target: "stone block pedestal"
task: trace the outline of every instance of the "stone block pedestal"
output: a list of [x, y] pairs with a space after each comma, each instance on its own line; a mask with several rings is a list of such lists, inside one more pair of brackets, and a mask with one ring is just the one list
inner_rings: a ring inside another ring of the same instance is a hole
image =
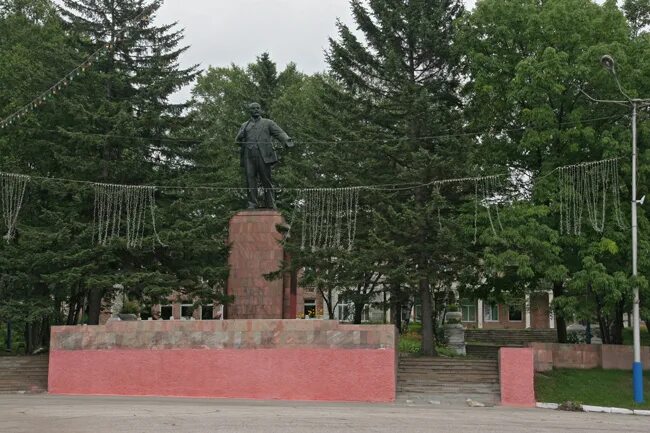
[[230, 271], [227, 288], [227, 293], [235, 297], [234, 302], [227, 307], [226, 314], [226, 319], [283, 319], [284, 278], [271, 281], [265, 280], [264, 275], [278, 270], [281, 263], [284, 258], [284, 249], [280, 243], [281, 235], [275, 227], [280, 224], [284, 224], [284, 220], [280, 212], [273, 210], [249, 210], [240, 212], [230, 219], [229, 230], [229, 241], [231, 248], [229, 259]]

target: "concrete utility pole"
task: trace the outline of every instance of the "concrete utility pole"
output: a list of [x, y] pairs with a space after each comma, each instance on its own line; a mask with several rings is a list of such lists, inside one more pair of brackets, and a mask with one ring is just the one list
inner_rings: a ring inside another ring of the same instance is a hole
[[[598, 100], [587, 95], [591, 100], [601, 103], [610, 103], [622, 105], [632, 108], [632, 182], [631, 213], [632, 247], [632, 276], [637, 277], [637, 253], [638, 249], [637, 220], [637, 204], [644, 204], [645, 196], [637, 201], [637, 110], [650, 105], [650, 99], [631, 98], [623, 89], [618, 78], [613, 57], [605, 54], [601, 59], [601, 65], [611, 73], [615, 80], [620, 93], [624, 96], [626, 100]], [[635, 403], [644, 403], [643, 382], [643, 368], [641, 360], [640, 329], [640, 308], [639, 289], [635, 282], [633, 290], [633, 345], [634, 349], [633, 374], [633, 393]]]

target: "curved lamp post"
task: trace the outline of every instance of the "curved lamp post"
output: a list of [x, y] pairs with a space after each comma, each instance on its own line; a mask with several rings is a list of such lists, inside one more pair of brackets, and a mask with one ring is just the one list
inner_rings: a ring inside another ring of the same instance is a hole
[[[645, 197], [637, 201], [637, 109], [649, 105], [650, 99], [645, 99], [631, 98], [623, 89], [617, 75], [616, 71], [615, 62], [612, 56], [608, 55], [603, 55], [600, 61], [602, 66], [610, 72], [614, 78], [618, 87], [619, 91], [625, 98], [625, 100], [598, 100], [587, 95], [590, 99], [596, 102], [607, 103], [614, 103], [632, 108], [632, 197], [631, 204], [632, 254], [632, 273], [633, 277], [637, 277], [637, 203], [643, 204]], [[641, 360], [640, 341], [639, 287], [635, 284], [633, 291], [633, 339], [634, 351], [633, 374], [633, 385], [634, 401], [641, 404], [644, 400], [643, 391], [643, 369]]]

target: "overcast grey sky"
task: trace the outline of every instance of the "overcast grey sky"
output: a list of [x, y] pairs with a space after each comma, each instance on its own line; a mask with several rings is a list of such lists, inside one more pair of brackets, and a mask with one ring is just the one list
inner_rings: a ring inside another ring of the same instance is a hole
[[[185, 30], [185, 41], [190, 47], [181, 60], [183, 66], [198, 64], [205, 70], [210, 66], [227, 66], [232, 63], [243, 65], [253, 62], [261, 52], [268, 52], [281, 69], [292, 60], [302, 72], [309, 73], [323, 71], [326, 67], [323, 53], [328, 44], [328, 37], [337, 35], [335, 25], [337, 18], [347, 24], [354, 25], [349, 8], [349, 0], [166, 0], [157, 17], [158, 24], [176, 22]], [[189, 86], [174, 96], [173, 100], [184, 100], [190, 96]], [[466, 5], [471, 8], [476, 0], [465, 0]]]

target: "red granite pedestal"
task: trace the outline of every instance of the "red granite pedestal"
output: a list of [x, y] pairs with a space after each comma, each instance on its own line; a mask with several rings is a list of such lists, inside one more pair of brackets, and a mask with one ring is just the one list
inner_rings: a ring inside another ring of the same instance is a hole
[[234, 296], [234, 302], [227, 307], [226, 319], [283, 319], [283, 311], [285, 287], [285, 278], [269, 281], [264, 278], [265, 274], [277, 271], [284, 257], [284, 250], [280, 243], [281, 235], [277, 230], [276, 226], [285, 222], [279, 211], [269, 210], [248, 210], [240, 212], [230, 219], [229, 230], [229, 241], [231, 248], [229, 259], [230, 271], [228, 282], [227, 293]]

